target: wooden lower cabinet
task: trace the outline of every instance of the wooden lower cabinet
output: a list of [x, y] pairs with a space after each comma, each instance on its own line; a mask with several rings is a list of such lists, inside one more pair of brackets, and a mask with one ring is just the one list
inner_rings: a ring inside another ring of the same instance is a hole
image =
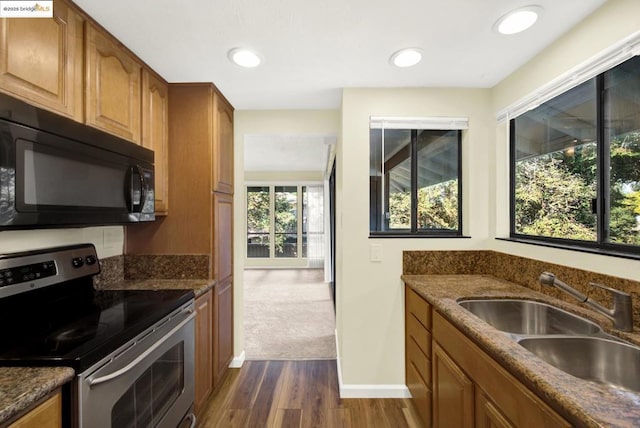
[[50, 397], [13, 423], [9, 425], [9, 428], [62, 428], [62, 405], [61, 392], [57, 391], [54, 395]]
[[223, 380], [233, 356], [233, 287], [232, 278], [227, 279], [229, 280], [218, 283], [210, 290], [198, 297], [195, 302], [196, 311], [195, 326], [195, 391], [194, 406], [196, 415], [201, 411], [209, 398]]
[[475, 426], [478, 428], [515, 428], [510, 422], [500, 411], [497, 407], [483, 392], [479, 391], [476, 395]]
[[213, 354], [213, 385], [215, 389], [224, 378], [230, 363], [233, 357], [233, 282], [231, 277], [216, 284], [214, 291], [214, 331]]
[[434, 425], [438, 427], [459, 428], [465, 428], [474, 426], [474, 384], [450, 357], [443, 351], [441, 347], [436, 344], [433, 348], [433, 385], [434, 390], [433, 399]]
[[195, 387], [194, 408], [196, 415], [202, 409], [204, 404], [212, 392], [213, 384], [213, 366], [212, 362], [213, 344], [213, 292], [210, 290], [198, 297], [195, 302], [196, 313], [195, 324]]
[[412, 402], [425, 427], [455, 428], [558, 427], [567, 427], [571, 426], [566, 420], [552, 409], [438, 312], [424, 299], [409, 287], [405, 285], [405, 352], [406, 384], [412, 396]]
[[410, 288], [406, 286], [405, 291], [406, 302], [405, 321], [405, 373], [407, 387], [411, 393], [413, 406], [426, 426], [431, 426], [432, 416], [432, 411], [431, 338], [431, 306]]
[[502, 367], [439, 313], [433, 311], [433, 355], [434, 427], [532, 427], [571, 427], [569, 423]]

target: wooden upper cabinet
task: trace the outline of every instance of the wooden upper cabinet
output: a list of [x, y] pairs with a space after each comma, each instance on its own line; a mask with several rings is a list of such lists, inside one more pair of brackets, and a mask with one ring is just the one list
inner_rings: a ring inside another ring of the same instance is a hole
[[100, 129], [122, 137], [136, 143], [140, 143], [141, 135], [141, 73], [142, 65], [125, 49], [113, 38], [90, 23], [86, 23], [85, 37], [86, 41], [85, 63], [86, 74], [85, 91], [86, 123]]
[[83, 60], [82, 51], [83, 41], [82, 26], [83, 18], [61, 0], [56, 0], [52, 18], [0, 19], [0, 91], [25, 100], [31, 103], [79, 121], [83, 120], [82, 92], [83, 88], [82, 73]]
[[155, 211], [157, 215], [167, 215], [169, 202], [168, 195], [168, 84], [148, 69], [144, 68], [142, 74], [142, 145], [154, 151], [155, 175]]
[[213, 161], [212, 177], [213, 183], [213, 191], [222, 193], [233, 194], [234, 188], [234, 152], [233, 141], [234, 137], [233, 130], [233, 109], [223, 97], [216, 93], [214, 111]]

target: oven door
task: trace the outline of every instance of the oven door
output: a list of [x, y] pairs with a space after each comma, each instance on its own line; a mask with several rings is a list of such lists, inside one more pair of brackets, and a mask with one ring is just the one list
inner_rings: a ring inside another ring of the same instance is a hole
[[161, 427], [176, 428], [183, 420], [194, 417], [191, 413], [194, 397], [194, 323], [193, 302], [172, 316], [153, 327], [78, 377], [77, 389], [78, 397], [77, 426], [83, 428], [118, 427]]

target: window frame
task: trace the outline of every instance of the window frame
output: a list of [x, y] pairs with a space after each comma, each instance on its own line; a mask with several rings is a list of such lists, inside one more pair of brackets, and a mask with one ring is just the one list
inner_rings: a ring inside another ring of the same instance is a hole
[[[611, 187], [609, 170], [611, 158], [610, 146], [611, 141], [606, 137], [605, 122], [605, 74], [620, 64], [617, 64], [591, 78], [595, 80], [596, 126], [597, 145], [596, 174], [596, 196], [595, 203], [596, 229], [596, 241], [588, 241], [565, 238], [531, 235], [516, 232], [516, 127], [516, 119], [527, 111], [522, 112], [516, 116], [509, 119], [509, 212], [510, 220], [509, 233], [509, 240], [524, 243], [584, 252], [634, 259], [640, 259], [640, 245], [618, 244], [607, 242], [609, 235], [610, 208], [607, 203], [611, 195]], [[564, 95], [575, 86], [573, 86], [545, 101], [548, 102]]]
[[[411, 171], [410, 175], [411, 187], [411, 193], [410, 197], [411, 205], [410, 212], [411, 217], [410, 221], [411, 225], [409, 230], [371, 230], [371, 226], [369, 226], [369, 238], [413, 238], [417, 237], [426, 238], [464, 238], [463, 233], [463, 192], [462, 147], [463, 131], [467, 129], [466, 124], [466, 119], [455, 118], [459, 121], [464, 120], [464, 125], [460, 125], [449, 128], [444, 126], [443, 129], [435, 128], [416, 128], [412, 127], [400, 128], [393, 128], [410, 131], [411, 135], [411, 145], [410, 149], [411, 157]], [[454, 230], [438, 229], [418, 229], [418, 141], [417, 137], [419, 131], [457, 131], [457, 140], [456, 144], [457, 152], [457, 209], [458, 215], [457, 228]], [[388, 203], [387, 190], [383, 189], [384, 197]], [[371, 198], [369, 200], [369, 216], [371, 219]], [[370, 132], [373, 129], [380, 129], [383, 134], [386, 128], [370, 128]], [[371, 161], [371, 148], [368, 155]], [[369, 191], [371, 197], [371, 187]]]

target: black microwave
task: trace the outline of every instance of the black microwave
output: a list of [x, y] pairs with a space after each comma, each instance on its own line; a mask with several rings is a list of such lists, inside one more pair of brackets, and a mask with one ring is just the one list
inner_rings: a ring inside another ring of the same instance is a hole
[[54, 227], [74, 227], [96, 225], [112, 225], [155, 220], [154, 193], [154, 156], [153, 151], [90, 127], [35, 107], [0, 93], [0, 229], [20, 229]]

